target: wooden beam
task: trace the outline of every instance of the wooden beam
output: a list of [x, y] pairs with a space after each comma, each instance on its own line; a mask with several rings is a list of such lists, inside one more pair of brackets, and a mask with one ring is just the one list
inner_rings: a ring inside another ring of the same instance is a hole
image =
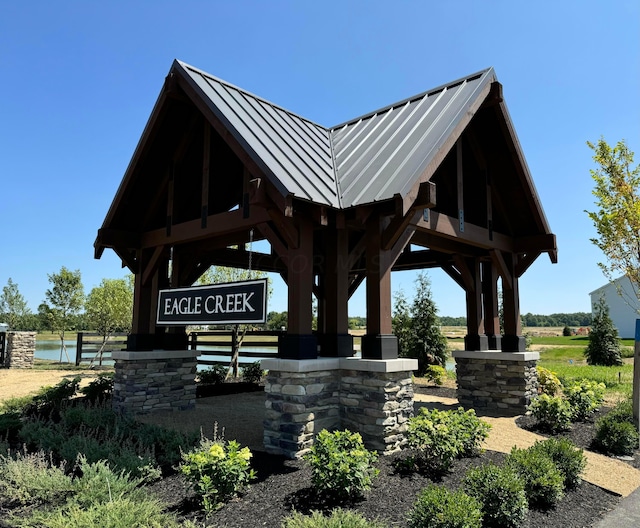
[[456, 164], [457, 186], [457, 201], [458, 211], [459, 231], [463, 233], [465, 229], [464, 212], [464, 191], [463, 178], [464, 180], [463, 167], [462, 137], [460, 137], [456, 143]]
[[153, 247], [161, 245], [172, 245], [190, 242], [216, 236], [220, 236], [245, 230], [247, 231], [256, 224], [269, 221], [270, 217], [264, 209], [253, 208], [251, 217], [247, 219], [242, 217], [242, 211], [238, 209], [231, 211], [207, 216], [207, 228], [201, 228], [201, 219], [183, 222], [172, 226], [171, 235], [167, 235], [165, 229], [156, 229], [142, 234], [140, 238], [141, 247]]
[[168, 168], [169, 174], [167, 191], [166, 214], [166, 225], [165, 232], [167, 237], [170, 237], [171, 235], [173, 220], [174, 198], [174, 188], [175, 166], [172, 162]]
[[143, 262], [144, 268], [142, 271], [142, 285], [148, 285], [150, 281], [157, 269], [160, 259], [165, 253], [165, 246], [157, 246], [154, 251], [148, 262], [144, 263]]
[[211, 144], [211, 126], [205, 119], [204, 123], [203, 138], [203, 152], [202, 175], [201, 202], [201, 227], [206, 229], [209, 207], [208, 200], [209, 194], [210, 172]]
[[505, 288], [509, 289], [513, 289], [512, 280], [512, 276], [511, 271], [503, 257], [502, 253], [497, 250], [491, 250], [490, 254], [492, 262], [496, 269], [504, 284]]

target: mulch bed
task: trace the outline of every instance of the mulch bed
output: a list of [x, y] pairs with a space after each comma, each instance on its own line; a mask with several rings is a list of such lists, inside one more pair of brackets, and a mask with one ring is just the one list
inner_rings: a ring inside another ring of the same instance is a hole
[[[501, 463], [506, 455], [489, 450], [477, 457], [457, 461], [450, 472], [440, 479], [431, 479], [427, 476], [415, 473], [407, 475], [396, 471], [395, 462], [410, 455], [406, 452], [380, 458], [377, 465], [380, 470], [373, 487], [362, 500], [342, 505], [324, 502], [311, 488], [311, 473], [304, 461], [291, 460], [257, 451], [251, 463], [258, 473], [258, 478], [244, 494], [207, 517], [195, 506], [194, 497], [185, 490], [184, 482], [179, 475], [173, 475], [153, 485], [151, 489], [183, 519], [190, 519], [201, 525], [232, 528], [279, 527], [283, 519], [295, 510], [305, 513], [315, 510], [329, 512], [336, 506], [347, 507], [358, 511], [368, 519], [377, 519], [389, 526], [406, 526], [407, 515], [421, 490], [432, 482], [452, 489], [459, 488], [467, 470], [489, 462]], [[594, 526], [604, 515], [618, 504], [620, 498], [616, 495], [584, 481], [576, 490], [568, 491], [558, 506], [549, 511], [531, 510], [523, 528], [580, 528]], [[583, 424], [576, 424], [566, 435], [580, 447], [589, 448], [595, 428], [593, 420]], [[418, 387], [417, 392], [455, 398], [455, 389], [443, 387]], [[518, 418], [518, 425], [535, 431], [534, 420], [529, 417]], [[608, 411], [603, 409], [600, 415]]]

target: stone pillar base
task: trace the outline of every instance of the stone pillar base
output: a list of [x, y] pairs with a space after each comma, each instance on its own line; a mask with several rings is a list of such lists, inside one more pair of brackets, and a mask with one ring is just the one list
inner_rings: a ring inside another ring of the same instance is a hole
[[36, 345], [36, 332], [12, 332], [6, 333], [6, 349], [4, 366], [8, 368], [16, 368], [29, 369], [33, 367], [33, 362]]
[[196, 393], [195, 377], [198, 351], [175, 351], [155, 350], [153, 351], [119, 351], [111, 353], [115, 364], [114, 385], [112, 403], [114, 411], [138, 414], [145, 414], [159, 411], [195, 409]]
[[299, 458], [309, 451], [317, 434], [323, 429], [333, 430], [344, 429], [360, 433], [366, 448], [387, 454], [400, 450], [406, 443], [405, 435], [409, 418], [413, 416], [413, 398], [412, 371], [417, 369], [417, 360], [408, 359], [382, 360], [365, 360], [353, 358], [320, 358], [313, 360], [266, 359], [262, 361], [262, 368], [269, 371], [265, 385], [266, 401], [266, 415], [264, 423], [264, 447], [267, 452], [293, 458]]
[[539, 357], [539, 352], [455, 351], [451, 354], [455, 358], [458, 388], [457, 392], [459, 403], [466, 408], [473, 408], [480, 412], [489, 412], [499, 415], [510, 416], [524, 414], [533, 397], [537, 395], [538, 382], [537, 377], [536, 364]]

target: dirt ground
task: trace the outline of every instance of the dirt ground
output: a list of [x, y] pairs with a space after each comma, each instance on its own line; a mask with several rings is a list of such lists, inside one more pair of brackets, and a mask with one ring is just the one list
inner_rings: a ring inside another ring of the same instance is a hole
[[84, 386], [97, 376], [99, 372], [93, 371], [80, 371], [25, 369], [0, 369], [0, 402], [13, 397], [25, 396], [36, 393], [42, 386], [51, 386], [55, 385], [64, 379], [72, 379], [79, 375], [82, 379], [81, 386]]

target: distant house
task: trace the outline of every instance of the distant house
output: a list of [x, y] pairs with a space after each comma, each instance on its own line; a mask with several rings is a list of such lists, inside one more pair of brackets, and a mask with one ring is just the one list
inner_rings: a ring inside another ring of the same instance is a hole
[[592, 315], [600, 298], [604, 297], [605, 301], [609, 307], [611, 320], [617, 329], [621, 338], [635, 338], [635, 331], [636, 319], [640, 318], [640, 303], [628, 277], [624, 276], [595, 290], [590, 293], [592, 311]]

